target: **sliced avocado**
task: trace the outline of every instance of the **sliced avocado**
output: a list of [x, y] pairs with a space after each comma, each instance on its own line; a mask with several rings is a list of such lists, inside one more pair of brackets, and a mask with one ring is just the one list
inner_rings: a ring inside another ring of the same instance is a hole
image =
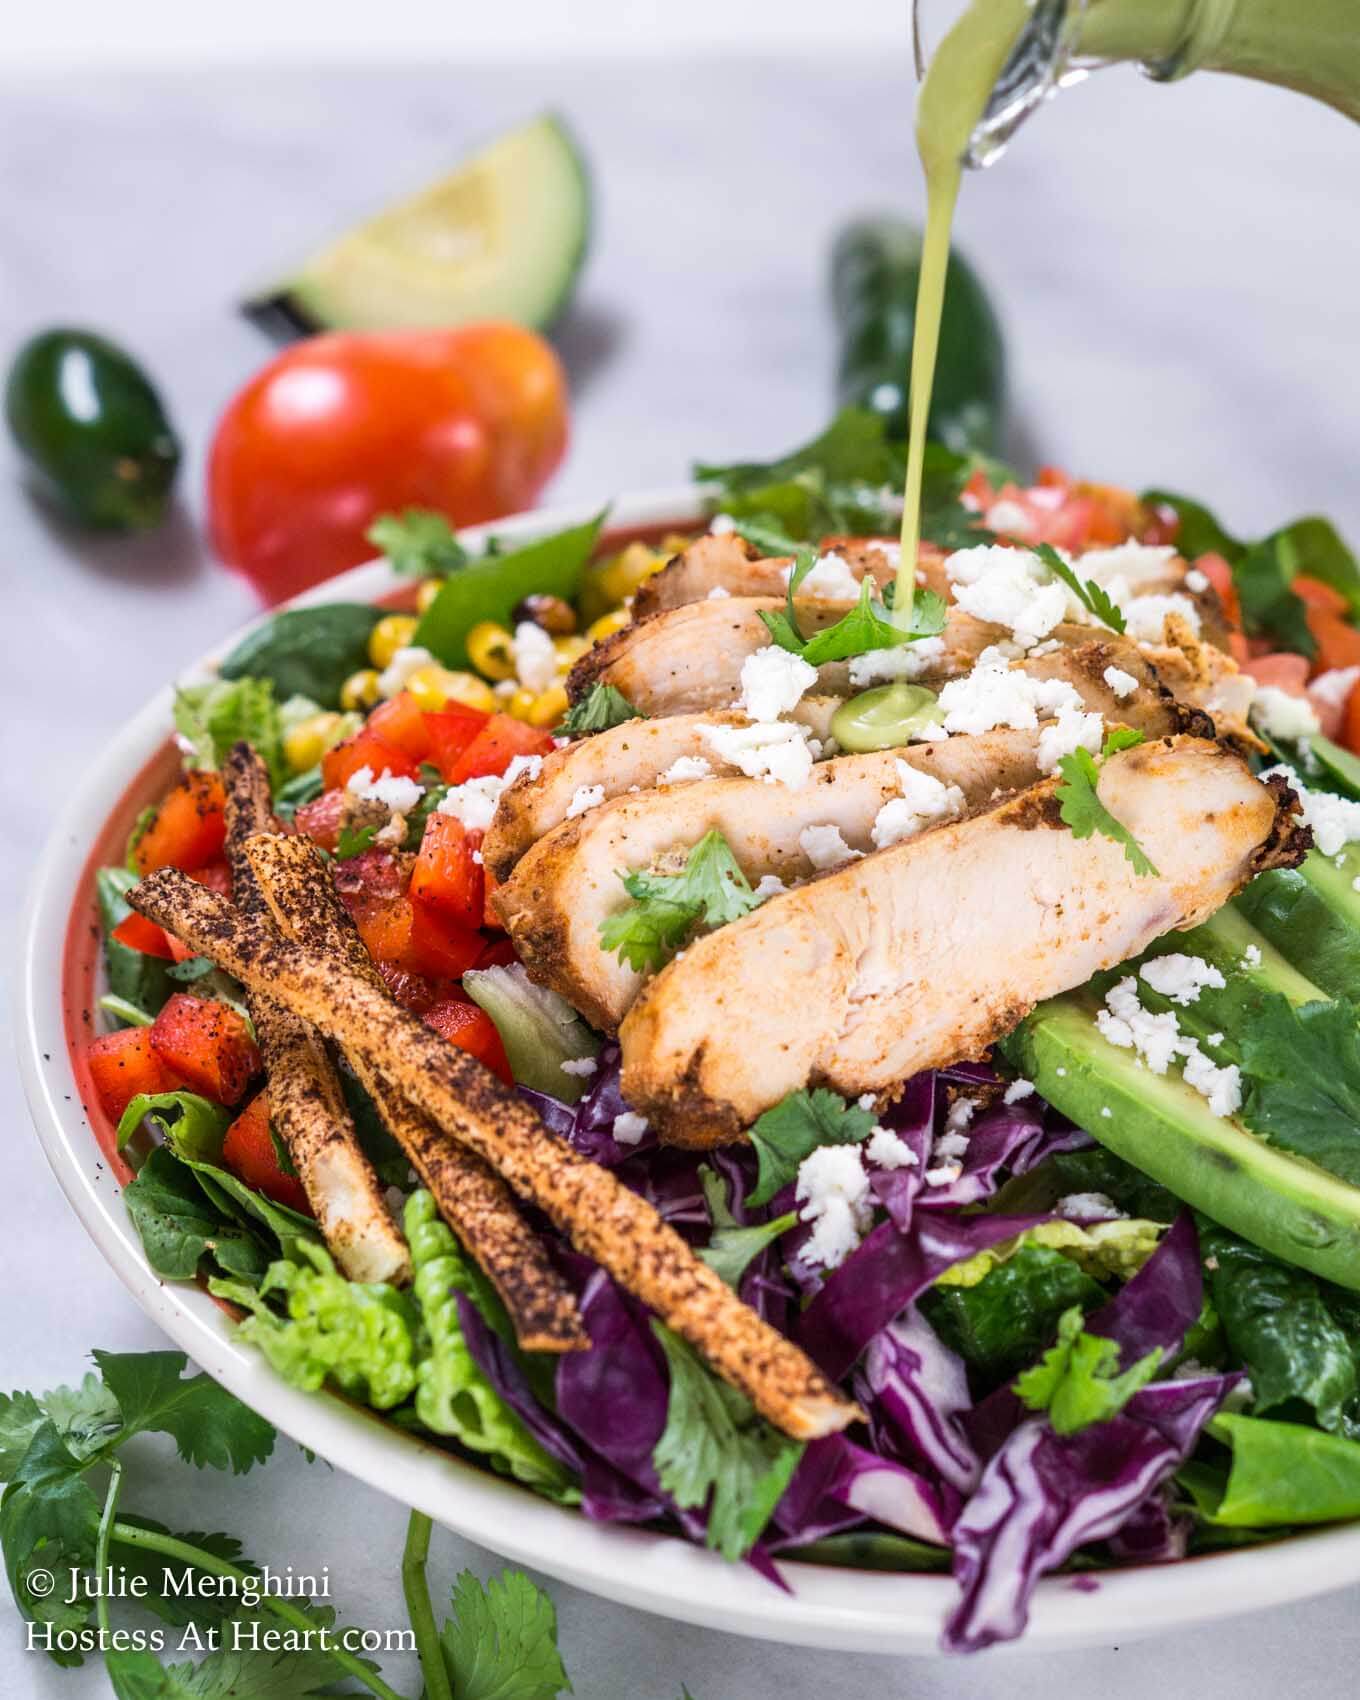
[[1360, 849], [1348, 846], [1337, 858], [1328, 858], [1313, 850], [1297, 869], [1277, 869], [1261, 875], [1240, 893], [1233, 907], [1288, 960], [1305, 969], [1310, 978], [1329, 995], [1360, 1002], [1360, 895], [1353, 883], [1360, 875]]
[[1088, 993], [1071, 993], [1043, 1004], [1004, 1043], [1006, 1059], [1051, 1103], [1109, 1149], [1224, 1226], [1283, 1259], [1348, 1288], [1360, 1291], [1360, 1191], [1313, 1165], [1276, 1148], [1235, 1121], [1212, 1114], [1204, 1098], [1171, 1072], [1161, 1077], [1139, 1065], [1133, 1053], [1106, 1042], [1095, 1025], [1096, 999]]
[[582, 154], [561, 120], [547, 113], [495, 140], [451, 175], [396, 204], [312, 254], [292, 274], [247, 300], [246, 311], [266, 320], [280, 316], [302, 330], [377, 330], [407, 327], [448, 327], [488, 318], [509, 319], [534, 329], [547, 328], [564, 310], [585, 257], [590, 227], [589, 179]]

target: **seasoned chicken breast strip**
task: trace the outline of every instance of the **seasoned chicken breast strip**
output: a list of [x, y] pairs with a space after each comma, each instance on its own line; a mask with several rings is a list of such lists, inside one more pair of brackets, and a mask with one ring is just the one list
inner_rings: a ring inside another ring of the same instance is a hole
[[1159, 872], [1140, 878], [1117, 842], [1098, 834], [1079, 840], [1061, 820], [1053, 777], [959, 824], [943, 824], [767, 902], [752, 913], [695, 941], [645, 986], [621, 1026], [624, 1096], [675, 1144], [704, 1145], [732, 1138], [789, 1092], [820, 1081], [848, 1095], [886, 1089], [923, 1069], [979, 1056], [1038, 1002], [1142, 951], [1156, 936], [1205, 920], [1263, 867], [1297, 864], [1310, 842], [1288, 789], [1258, 782], [1239, 755], [1208, 741], [1178, 736], [1118, 753], [1102, 765], [1099, 799], [1133, 834]]
[[568, 821], [533, 846], [493, 897], [516, 950], [534, 978], [555, 988], [596, 1026], [614, 1030], [640, 990], [643, 976], [601, 947], [600, 922], [629, 902], [619, 872], [654, 866], [671, 852], [682, 858], [710, 828], [721, 831], [752, 885], [769, 873], [788, 881], [808, 879], [817, 869], [799, 839], [807, 827], [834, 826], [854, 852], [871, 851], [873, 821], [884, 804], [902, 795], [898, 761], [962, 790], [969, 807], [983, 807], [996, 793], [1027, 785], [1037, 779], [1037, 731], [1003, 731], [839, 758], [815, 766], [809, 783], [796, 790], [743, 777], [704, 780], [616, 798]]
[[[734, 533], [702, 536], [641, 585], [633, 601], [634, 618], [710, 598], [715, 591], [734, 597], [784, 597], [792, 556], [763, 556], [752, 545]], [[870, 539], [849, 539], [823, 542], [821, 553], [840, 555], [857, 581], [867, 573], [881, 586], [895, 575], [895, 556]], [[927, 547], [927, 558], [938, 576], [942, 557]], [[928, 575], [927, 582], [935, 583], [934, 576]]]

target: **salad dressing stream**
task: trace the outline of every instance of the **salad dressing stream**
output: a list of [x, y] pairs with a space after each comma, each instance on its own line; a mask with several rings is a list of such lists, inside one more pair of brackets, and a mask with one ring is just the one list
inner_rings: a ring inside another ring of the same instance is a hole
[[[901, 541], [893, 614], [898, 625], [910, 625], [919, 549], [926, 432], [939, 344], [953, 216], [965, 166], [994, 158], [1022, 118], [1057, 87], [1097, 64], [1134, 60], [1157, 80], [1173, 81], [1202, 66], [1294, 88], [1360, 121], [1360, 36], [1354, 0], [972, 0], [933, 55], [918, 96], [916, 135], [926, 183], [926, 219], [911, 358], [908, 449]], [[1034, 49], [1029, 63], [1018, 50], [1027, 43]]]

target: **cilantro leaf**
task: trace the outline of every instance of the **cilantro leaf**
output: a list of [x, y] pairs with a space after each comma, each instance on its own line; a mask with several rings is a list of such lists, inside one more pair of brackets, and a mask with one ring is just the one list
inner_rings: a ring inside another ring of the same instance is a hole
[[1064, 561], [1052, 545], [1041, 542], [1035, 551], [1046, 567], [1062, 581], [1078, 598], [1086, 609], [1105, 625], [1123, 635], [1126, 629], [1126, 622], [1123, 613], [1104, 588], [1097, 581], [1080, 579], [1070, 565]]
[[682, 1509], [707, 1508], [707, 1544], [731, 1561], [743, 1556], [758, 1539], [802, 1456], [805, 1443], [789, 1439], [756, 1415], [749, 1399], [711, 1373], [687, 1344], [655, 1320], [652, 1326], [665, 1354], [671, 1376], [666, 1425], [652, 1455], [661, 1485]]
[[672, 874], [637, 870], [619, 875], [633, 902], [600, 922], [601, 945], [638, 971], [658, 968], [682, 943], [696, 923], [716, 927], [737, 919], [759, 905], [722, 832], [712, 828], [689, 852], [683, 869]]
[[444, 576], [466, 565], [469, 557], [443, 513], [409, 506], [403, 512], [380, 515], [366, 531], [366, 539], [386, 557], [394, 572], [402, 576]]
[[28, 1449], [34, 1434], [45, 1419], [43, 1408], [30, 1392], [17, 1391], [11, 1395], [0, 1395], [0, 1481], [9, 1481], [14, 1473], [15, 1468]]
[[203, 1372], [185, 1379], [186, 1355], [175, 1351], [118, 1354], [95, 1351], [93, 1356], [106, 1386], [119, 1405], [126, 1433], [153, 1431], [170, 1434], [185, 1462], [241, 1474], [269, 1457], [275, 1441], [274, 1427]]
[[1241, 1116], [1248, 1126], [1280, 1147], [1308, 1159], [1353, 1184], [1360, 1184], [1360, 1033], [1356, 1007], [1348, 1001], [1313, 1001], [1295, 1007], [1280, 992], [1267, 992], [1256, 1000], [1236, 1034], [1246, 1086]]
[[635, 718], [645, 718], [614, 685], [596, 682], [583, 699], [570, 707], [563, 721], [556, 729], [556, 735], [574, 737], [604, 731]]
[[1058, 1339], [1038, 1363], [1017, 1378], [1014, 1391], [1031, 1411], [1047, 1410], [1050, 1423], [1057, 1434], [1072, 1434], [1116, 1415], [1137, 1391], [1153, 1379], [1164, 1353], [1156, 1346], [1121, 1374], [1117, 1373], [1120, 1351], [1116, 1341], [1085, 1332], [1081, 1306], [1072, 1306], [1059, 1318]]
[[752, 1206], [768, 1203], [775, 1194], [795, 1178], [800, 1163], [816, 1149], [825, 1145], [858, 1143], [868, 1137], [876, 1123], [871, 1111], [849, 1103], [827, 1087], [794, 1092], [763, 1113], [750, 1130], [749, 1138], [756, 1151], [759, 1163], [757, 1184], [746, 1200]]
[[[26, 1581], [32, 1562], [58, 1573], [68, 1565], [92, 1563], [101, 1505], [83, 1475], [84, 1464], [71, 1449], [50, 1418], [37, 1427], [0, 1500], [0, 1546], [12, 1595], [23, 1616], [34, 1621], [73, 1621], [60, 1593], [45, 1596], [31, 1592]], [[80, 1664], [79, 1652], [53, 1652], [58, 1664]], [[81, 1608], [74, 1622], [84, 1622], [89, 1612]]]
[[361, 854], [371, 847], [380, 829], [379, 823], [370, 823], [357, 828], [347, 823], [340, 827], [335, 855], [335, 860], [345, 860], [353, 858]]
[[1127, 828], [1114, 817], [1101, 801], [1096, 790], [1103, 761], [1112, 754], [1142, 742], [1143, 735], [1128, 728], [1115, 728], [1106, 737], [1100, 766], [1088, 750], [1080, 748], [1061, 758], [1058, 765], [1063, 778], [1056, 791], [1060, 806], [1060, 817], [1077, 839], [1085, 839], [1097, 832], [1122, 846], [1126, 857], [1140, 877], [1157, 877], [1158, 871]]
[[796, 1225], [797, 1212], [789, 1212], [766, 1223], [741, 1226], [727, 1207], [724, 1181], [709, 1165], [699, 1165], [698, 1173], [709, 1211], [712, 1228], [708, 1245], [698, 1250], [698, 1256], [732, 1288], [737, 1290], [750, 1263], [776, 1239]]
[[550, 1597], [521, 1572], [506, 1570], [483, 1585], [470, 1570], [462, 1571], [455, 1582], [452, 1597], [453, 1615], [445, 1622], [440, 1638], [448, 1673], [458, 1700], [551, 1700], [572, 1688], [557, 1647], [556, 1609]]

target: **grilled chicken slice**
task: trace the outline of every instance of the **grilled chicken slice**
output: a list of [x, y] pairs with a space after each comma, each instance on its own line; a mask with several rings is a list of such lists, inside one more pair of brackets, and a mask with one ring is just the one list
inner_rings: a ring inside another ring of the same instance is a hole
[[[733, 776], [741, 770], [721, 759], [703, 736], [703, 727], [746, 724], [743, 715], [715, 711], [701, 714], [679, 714], [652, 720], [635, 719], [575, 742], [546, 756], [537, 778], [524, 773], [504, 791], [482, 847], [484, 863], [498, 882], [508, 879], [517, 861], [531, 845], [565, 820], [577, 792], [601, 787], [605, 799], [655, 787], [677, 760], [703, 758], [716, 776]], [[830, 719], [842, 699], [824, 696], [803, 697], [790, 716], [822, 740], [829, 736]]]
[[787, 881], [808, 879], [817, 869], [798, 840], [806, 827], [834, 825], [853, 851], [872, 850], [871, 832], [878, 810], [901, 793], [898, 760], [963, 791], [968, 807], [983, 807], [996, 793], [1027, 785], [1037, 778], [1037, 732], [997, 731], [977, 738], [957, 738], [890, 751], [839, 757], [815, 767], [810, 781], [798, 790], [742, 777], [699, 781], [617, 798], [564, 823], [529, 850], [494, 900], [518, 953], [535, 979], [554, 987], [599, 1028], [614, 1029], [640, 991], [643, 976], [601, 947], [599, 923], [630, 901], [619, 879], [620, 871], [655, 866], [670, 853], [685, 854], [711, 827], [721, 831], [752, 885], [769, 873]]
[[[712, 597], [715, 591], [734, 597], [784, 597], [792, 557], [767, 557], [734, 533], [702, 536], [639, 587], [632, 606], [635, 619]], [[890, 552], [869, 539], [847, 539], [838, 541], [826, 540], [820, 547], [822, 552], [842, 556], [856, 580], [861, 580], [867, 571], [881, 587], [895, 576], [895, 551]], [[931, 551], [929, 555], [938, 572], [941, 557]]]
[[821, 1081], [848, 1095], [885, 1089], [925, 1068], [978, 1057], [1038, 1002], [1136, 954], [1160, 934], [1201, 922], [1264, 867], [1297, 865], [1310, 841], [1288, 788], [1261, 784], [1238, 754], [1206, 740], [1176, 737], [1124, 751], [1105, 762], [1099, 784], [1100, 800], [1133, 834], [1160, 872], [1136, 875], [1119, 844], [1099, 834], [1079, 840], [1061, 821], [1052, 777], [961, 823], [944, 824], [775, 898], [742, 919], [696, 940], [645, 986], [621, 1026], [624, 1096], [674, 1143], [702, 1146], [732, 1138], [788, 1092]]

